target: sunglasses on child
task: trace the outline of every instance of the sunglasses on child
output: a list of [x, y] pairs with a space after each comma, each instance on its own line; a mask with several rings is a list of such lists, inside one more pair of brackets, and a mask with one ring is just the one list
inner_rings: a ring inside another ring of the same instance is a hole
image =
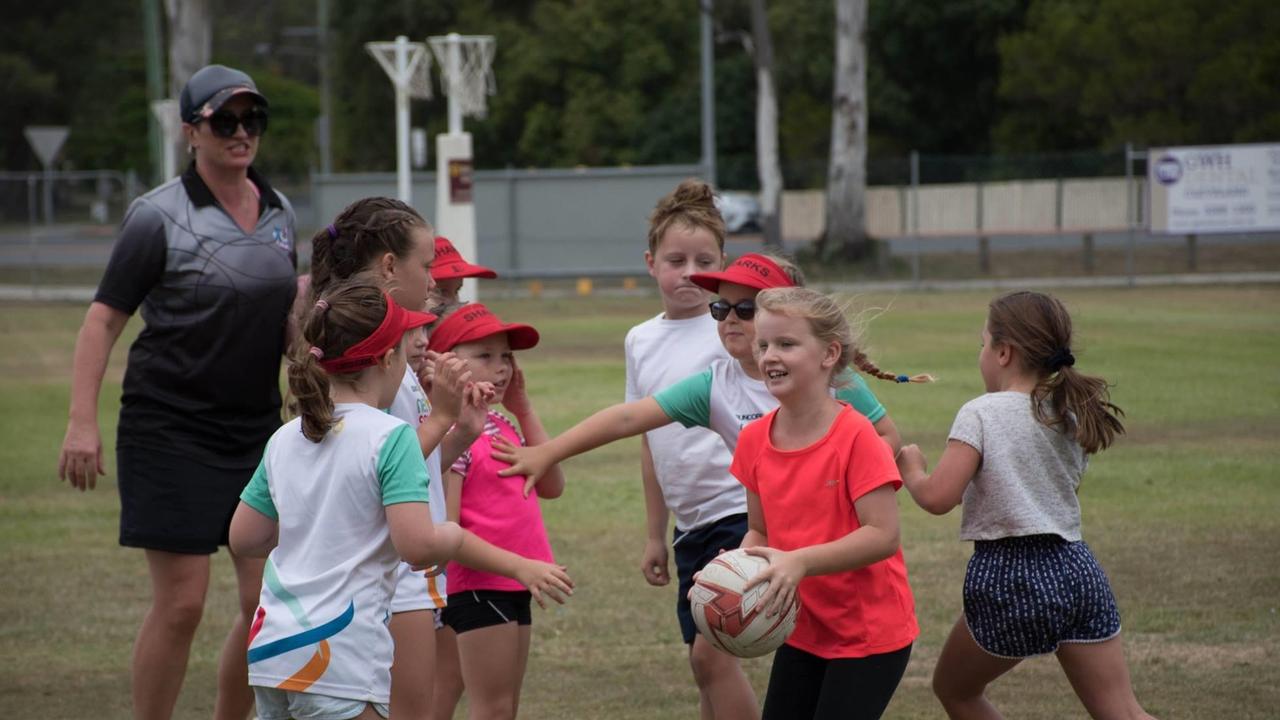
[[744, 299], [735, 304], [731, 304], [726, 301], [721, 299], [710, 303], [710, 314], [717, 321], [724, 321], [728, 316], [730, 311], [733, 310], [739, 319], [745, 321], [749, 321], [753, 319], [756, 311], [756, 306], [753, 299]]
[[265, 132], [268, 126], [268, 114], [265, 108], [259, 107], [253, 107], [238, 115], [226, 110], [219, 110], [211, 114], [207, 119], [210, 128], [214, 135], [223, 138], [230, 138], [234, 136], [238, 126], [243, 126], [247, 136], [256, 137]]

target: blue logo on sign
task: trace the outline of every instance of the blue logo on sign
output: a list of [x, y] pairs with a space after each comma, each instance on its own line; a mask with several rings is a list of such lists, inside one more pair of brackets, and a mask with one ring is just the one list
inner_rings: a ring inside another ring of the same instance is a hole
[[1156, 165], [1155, 170], [1156, 177], [1162, 184], [1169, 185], [1176, 183], [1181, 179], [1183, 170], [1182, 165], [1175, 157], [1167, 155], [1159, 160]]

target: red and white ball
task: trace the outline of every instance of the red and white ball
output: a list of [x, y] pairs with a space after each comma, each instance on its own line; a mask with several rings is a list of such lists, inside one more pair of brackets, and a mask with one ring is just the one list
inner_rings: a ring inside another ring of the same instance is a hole
[[798, 598], [783, 612], [768, 618], [758, 602], [770, 586], [767, 582], [756, 586], [744, 594], [743, 589], [748, 581], [769, 565], [765, 558], [747, 554], [744, 549], [736, 549], [721, 554], [704, 567], [690, 593], [693, 618], [701, 634], [716, 647], [735, 656], [746, 658], [762, 656], [776, 650], [794, 630], [799, 607]]

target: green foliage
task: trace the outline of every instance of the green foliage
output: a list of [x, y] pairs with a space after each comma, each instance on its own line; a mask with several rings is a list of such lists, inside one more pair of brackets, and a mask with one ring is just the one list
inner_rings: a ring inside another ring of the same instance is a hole
[[314, 125], [319, 112], [319, 96], [315, 87], [256, 68], [240, 66], [253, 78], [260, 91], [269, 101], [270, 122], [268, 132], [264, 135], [255, 164], [268, 178], [303, 177], [317, 164]]
[[13, 108], [24, 108], [24, 113], [10, 112], [0, 113], [0, 138], [4, 143], [5, 150], [3, 160], [5, 169], [39, 168], [39, 163], [23, 135], [23, 128], [29, 124], [38, 124], [38, 118], [50, 116], [48, 110], [57, 104], [56, 79], [53, 73], [39, 71], [26, 56], [0, 51], [0, 96], [4, 96], [6, 106]]
[[1010, 106], [993, 129], [996, 147], [1007, 152], [1118, 146], [1129, 140], [1141, 145], [1249, 142], [1280, 138], [1280, 96], [1275, 92], [1280, 76], [1280, 6], [1266, 0], [1240, 0], [1229, 4], [1207, 0], [1090, 0], [1086, 2], [1034, 0], [1024, 30], [1009, 34], [998, 43], [1004, 71], [1000, 79], [1000, 97]]

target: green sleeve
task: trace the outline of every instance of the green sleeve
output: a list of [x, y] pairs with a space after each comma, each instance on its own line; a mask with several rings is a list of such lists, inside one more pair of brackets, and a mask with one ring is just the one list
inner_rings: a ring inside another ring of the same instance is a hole
[[884, 407], [868, 387], [864, 379], [859, 375], [848, 370], [840, 379], [845, 382], [836, 392], [837, 399], [847, 403], [873, 423], [877, 422], [888, 413]]
[[249, 482], [240, 495], [240, 499], [246, 504], [273, 520], [278, 520], [278, 513], [270, 494], [266, 466], [266, 451], [264, 456]]
[[712, 379], [711, 368], [684, 379], [656, 393], [653, 397], [670, 419], [680, 422], [684, 427], [710, 427], [710, 396]]
[[429, 502], [428, 483], [430, 482], [420, 446], [415, 433], [407, 424], [402, 424], [392, 431], [383, 445], [377, 461], [377, 473], [382, 491], [383, 506], [408, 502]]

